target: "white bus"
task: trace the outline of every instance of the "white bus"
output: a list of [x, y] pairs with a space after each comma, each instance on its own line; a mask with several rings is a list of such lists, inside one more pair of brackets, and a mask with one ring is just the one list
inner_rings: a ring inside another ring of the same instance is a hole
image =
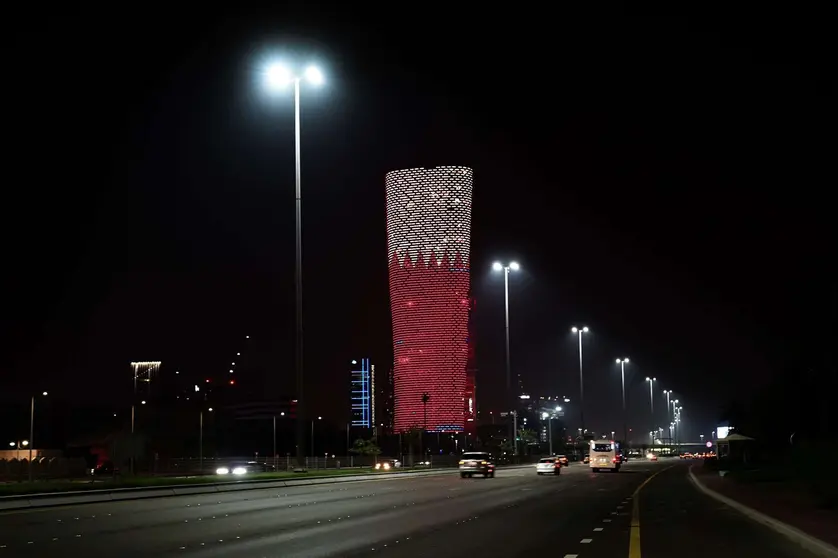
[[590, 440], [590, 457], [589, 464], [593, 472], [597, 472], [601, 469], [610, 469], [614, 472], [620, 471], [621, 461], [619, 448], [619, 444], [612, 440]]

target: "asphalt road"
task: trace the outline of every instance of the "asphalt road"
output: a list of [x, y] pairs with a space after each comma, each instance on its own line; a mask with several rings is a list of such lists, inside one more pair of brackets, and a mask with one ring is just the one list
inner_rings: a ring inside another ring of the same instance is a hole
[[[642, 460], [628, 463], [619, 474], [593, 472], [581, 464], [565, 468], [560, 476], [536, 476], [534, 468], [499, 470], [495, 479], [460, 479], [456, 474], [416, 478], [405, 478], [99, 504], [0, 514], [0, 556], [121, 557], [175, 556], [284, 558], [330, 556], [350, 557], [371, 556], [399, 557], [528, 556], [544, 552], [556, 557], [602, 558], [628, 555], [633, 493], [649, 476], [661, 471], [640, 493], [642, 556], [684, 556], [683, 549], [696, 545], [716, 556], [792, 556], [767, 552], [779, 548], [763, 528], [738, 517], [738, 525], [753, 537], [747, 550], [732, 554], [725, 548], [726, 524], [735, 512], [718, 512], [716, 504], [687, 484], [685, 464], [668, 462], [652, 463]], [[682, 505], [696, 512], [681, 513]]]

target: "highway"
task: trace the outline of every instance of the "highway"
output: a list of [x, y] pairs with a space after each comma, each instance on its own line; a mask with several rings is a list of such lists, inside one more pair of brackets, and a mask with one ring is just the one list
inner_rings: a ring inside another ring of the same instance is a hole
[[[686, 464], [673, 461], [654, 463], [640, 460], [627, 463], [619, 474], [593, 472], [578, 463], [562, 470], [561, 476], [536, 476], [534, 468], [499, 470], [495, 479], [460, 479], [457, 474], [354, 482], [84, 505], [0, 513], [0, 556], [125, 557], [173, 556], [285, 558], [331, 556], [349, 557], [372, 556], [398, 557], [529, 556], [544, 552], [556, 557], [599, 558], [628, 555], [634, 491], [655, 473], [660, 473], [642, 488], [639, 504], [643, 556], [693, 556], [706, 556], [709, 549], [714, 556], [802, 557], [807, 555], [780, 542], [765, 528], [752, 523], [697, 492], [686, 480]], [[751, 541], [747, 548], [737, 544], [735, 554], [725, 545], [726, 537]], [[736, 530], [725, 527], [734, 520]]]

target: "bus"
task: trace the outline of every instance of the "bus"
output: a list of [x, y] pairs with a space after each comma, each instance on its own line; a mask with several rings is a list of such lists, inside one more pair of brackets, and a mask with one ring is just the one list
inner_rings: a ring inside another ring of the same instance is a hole
[[613, 440], [590, 440], [590, 456], [589, 465], [593, 472], [597, 472], [601, 469], [609, 469], [615, 472], [619, 472], [622, 460], [620, 454], [619, 443]]

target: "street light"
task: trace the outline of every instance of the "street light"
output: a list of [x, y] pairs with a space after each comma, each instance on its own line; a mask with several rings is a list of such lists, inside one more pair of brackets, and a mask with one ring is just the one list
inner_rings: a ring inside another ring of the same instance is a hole
[[672, 392], [672, 390], [663, 390], [663, 393], [666, 399], [667, 413], [667, 419], [669, 422], [670, 416], [670, 399]]
[[[33, 479], [32, 460], [32, 455], [34, 443], [34, 423], [35, 401], [36, 396], [34, 394], [31, 398], [30, 417], [30, 426], [29, 449], [28, 475], [28, 479], [31, 483]], [[42, 396], [47, 396], [49, 392], [42, 392]]]
[[616, 363], [621, 366], [621, 378], [622, 400], [623, 414], [624, 432], [623, 443], [628, 444], [627, 437], [626, 412], [627, 410], [626, 402], [625, 381], [625, 365], [629, 362], [629, 358], [616, 359]]
[[300, 123], [300, 82], [304, 79], [315, 85], [323, 84], [324, 78], [320, 70], [315, 67], [311, 66], [305, 70], [303, 75], [296, 74], [287, 66], [275, 63], [268, 67], [266, 73], [266, 83], [272, 89], [281, 89], [292, 83], [294, 87], [295, 149], [295, 204], [296, 226], [296, 260], [295, 273], [296, 295], [296, 373], [297, 395], [297, 411], [298, 415], [296, 432], [297, 466], [300, 467], [304, 459], [304, 432], [303, 419], [305, 411], [304, 407], [303, 340], [302, 301], [302, 252], [301, 229], [301, 184]]
[[20, 461], [20, 453], [21, 447], [26, 447], [30, 444], [28, 440], [20, 440], [22, 441], [10, 442], [9, 446], [15, 448], [16, 446], [17, 452], [17, 460]]
[[656, 380], [656, 378], [654, 378], [646, 377], [646, 381], [649, 382], [650, 390], [650, 405], [652, 417], [654, 419], [653, 386], [653, 385]]
[[582, 431], [585, 432], [584, 409], [584, 397], [583, 374], [582, 338], [583, 333], [588, 333], [590, 329], [586, 326], [579, 328], [575, 326], [571, 328], [572, 333], [578, 334], [579, 369], [580, 379], [580, 415]]
[[[311, 448], [312, 456], [316, 459], [316, 455], [314, 451], [314, 428], [315, 422], [313, 419], [311, 422]], [[322, 420], [322, 416], [318, 416], [316, 420]]]
[[[203, 474], [203, 426], [204, 422], [203, 418], [204, 412], [202, 409], [199, 413], [199, 474]], [[209, 412], [212, 412], [214, 408], [210, 407], [206, 410]]]
[[[514, 398], [512, 395], [511, 382], [510, 332], [509, 321], [509, 271], [517, 271], [521, 268], [517, 262], [510, 262], [507, 266], [499, 262], [495, 262], [492, 267], [494, 271], [503, 271], [504, 275], [505, 327], [506, 368], [506, 382], [507, 396], [513, 407], [514, 407]], [[514, 446], [513, 456], [517, 456], [517, 425], [513, 421], [513, 427], [512, 438]], [[517, 414], [514, 408], [510, 410], [513, 414], [513, 419], [517, 419]]]

